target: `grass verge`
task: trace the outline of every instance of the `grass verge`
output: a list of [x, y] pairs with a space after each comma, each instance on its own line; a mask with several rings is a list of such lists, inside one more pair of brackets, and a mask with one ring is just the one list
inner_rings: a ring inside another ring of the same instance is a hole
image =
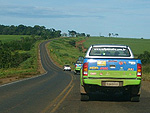
[[79, 49], [75, 47], [75, 44], [71, 42], [76, 42], [86, 39], [82, 37], [78, 37], [76, 38], [59, 38], [61, 39], [51, 41], [49, 45], [48, 44], [48, 48], [50, 51], [50, 55], [53, 61], [62, 68], [63, 66], [63, 65], [67, 64], [71, 65], [73, 71], [74, 68], [74, 64], [72, 63], [75, 63], [79, 56], [84, 56], [85, 54], [79, 51]]

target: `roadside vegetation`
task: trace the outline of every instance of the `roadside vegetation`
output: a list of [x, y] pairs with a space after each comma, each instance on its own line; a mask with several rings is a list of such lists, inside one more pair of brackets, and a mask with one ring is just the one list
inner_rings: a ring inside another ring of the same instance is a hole
[[150, 52], [146, 51], [144, 51], [144, 53], [139, 55], [138, 58], [141, 59], [143, 66], [143, 79], [146, 80], [150, 80]]
[[[20, 51], [19, 53], [13, 52], [11, 53], [15, 55], [15, 56], [10, 58], [15, 61], [10, 61], [10, 65], [11, 63], [13, 64], [9, 66], [7, 61], [6, 66], [4, 63], [6, 62], [2, 61], [3, 62], [5, 62], [1, 64], [3, 64], [3, 68], [1, 65], [0, 72], [0, 78], [4, 78], [8, 77], [6, 78], [17, 76], [19, 78], [24, 78], [30, 75], [34, 75], [39, 74], [39, 71], [37, 71], [38, 69], [38, 61], [37, 63], [38, 55], [38, 45], [40, 42], [41, 41], [37, 41], [33, 46], [31, 50], [27, 51]], [[28, 56], [27, 58], [23, 59], [25, 57], [23, 56]], [[19, 62], [20, 59], [21, 59], [23, 60]], [[5, 58], [7, 57], [3, 57], [1, 58]]]
[[17, 76], [20, 78], [24, 78], [27, 75], [32, 75], [39, 74], [38, 67], [37, 61], [38, 57], [38, 44], [42, 41], [37, 38], [36, 39], [29, 37], [31, 38], [23, 38], [23, 36], [21, 40], [16, 40], [8, 42], [2, 43], [4, 42], [0, 41], [0, 50], [1, 48], [0, 55], [0, 78], [10, 77]]
[[[150, 41], [149, 39], [136, 39], [124, 38], [120, 38], [102, 37], [90, 37], [86, 39], [86, 41], [82, 44], [84, 45], [84, 49], [87, 49], [90, 45], [95, 44], [115, 44], [126, 45], [130, 46], [136, 58], [140, 58], [142, 60], [143, 68], [143, 79], [146, 80], [150, 80], [150, 51], [149, 47]], [[80, 56], [85, 56], [85, 52], [83, 52], [83, 48], [80, 46], [76, 48], [74, 45], [74, 42], [77, 42], [81, 40], [85, 40], [85, 38], [78, 37], [76, 38], [67, 38], [59, 40], [52, 41], [49, 46], [50, 54], [51, 52], [51, 57], [52, 57], [54, 61], [58, 62], [58, 64], [62, 66], [65, 64], [70, 64], [73, 69], [74, 69], [73, 61], [74, 63], [78, 58]]]
[[[38, 58], [38, 46], [43, 40], [55, 38], [60, 36], [61, 31], [59, 30], [51, 29], [47, 29], [43, 26], [40, 26], [36, 25], [33, 27], [21, 25], [17, 26], [8, 26], [0, 25], [0, 78], [6, 78], [17, 77], [17, 79], [21, 78], [28, 77], [35, 75], [40, 74]], [[0, 83], [4, 82], [0, 80]]]
[[80, 56], [84, 56], [84, 53], [80, 51], [78, 47], [76, 47], [76, 42], [83, 40], [85, 40], [85, 37], [78, 37], [74, 38], [76, 37], [71, 38], [69, 37], [65, 37], [67, 38], [62, 38], [58, 40], [55, 40], [51, 41], [51, 42], [48, 47], [48, 48], [50, 51], [50, 55], [54, 62], [58, 64], [62, 69], [63, 65], [67, 64], [71, 65], [72, 69], [74, 69], [74, 64], [78, 58]]

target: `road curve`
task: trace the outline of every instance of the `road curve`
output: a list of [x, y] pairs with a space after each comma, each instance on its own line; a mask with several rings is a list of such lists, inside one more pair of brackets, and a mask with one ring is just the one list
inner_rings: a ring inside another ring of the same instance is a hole
[[52, 62], [49, 58], [48, 54], [44, 45], [50, 41], [47, 41], [40, 44], [40, 51], [41, 61], [44, 69], [46, 70], [46, 74], [40, 75], [40, 76], [16, 82], [6, 85], [0, 86], [0, 113], [44, 113], [55, 112], [59, 106], [65, 99], [74, 86], [73, 83], [73, 76], [68, 72], [63, 72], [63, 70], [59, 68], [55, 65]]
[[79, 89], [80, 79], [79, 75], [72, 75], [72, 73], [68, 72], [64, 72], [59, 68], [52, 63], [48, 56], [47, 52], [45, 48], [45, 44], [48, 42], [43, 42], [40, 46], [40, 51], [42, 64], [44, 68], [47, 72], [46, 74], [38, 76], [38, 77], [26, 80], [11, 84], [0, 87], [0, 113], [149, 113], [150, 111], [150, 82], [142, 81], [142, 86], [141, 101], [139, 102], [130, 102], [127, 98], [123, 97], [120, 95], [108, 96], [103, 94], [97, 95], [93, 95], [90, 101], [80, 101], [80, 94]]

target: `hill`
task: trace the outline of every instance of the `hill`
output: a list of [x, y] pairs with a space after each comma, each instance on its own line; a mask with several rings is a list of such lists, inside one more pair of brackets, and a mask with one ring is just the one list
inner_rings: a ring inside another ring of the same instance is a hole
[[129, 46], [132, 50], [132, 51], [134, 54], [136, 56], [140, 54], [141, 54], [145, 53], [143, 52], [146, 51], [150, 52], [149, 46], [150, 44], [150, 39], [141, 39], [125, 38], [120, 38], [104, 37], [91, 37], [89, 38], [83, 43], [85, 48], [87, 48], [91, 45], [96, 44], [114, 44], [125, 45]]

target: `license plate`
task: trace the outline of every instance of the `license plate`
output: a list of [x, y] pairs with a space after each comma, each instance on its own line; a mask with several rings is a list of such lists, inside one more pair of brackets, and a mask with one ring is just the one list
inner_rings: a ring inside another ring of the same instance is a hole
[[105, 86], [116, 86], [114, 87], [119, 86], [119, 82], [105, 82]]

